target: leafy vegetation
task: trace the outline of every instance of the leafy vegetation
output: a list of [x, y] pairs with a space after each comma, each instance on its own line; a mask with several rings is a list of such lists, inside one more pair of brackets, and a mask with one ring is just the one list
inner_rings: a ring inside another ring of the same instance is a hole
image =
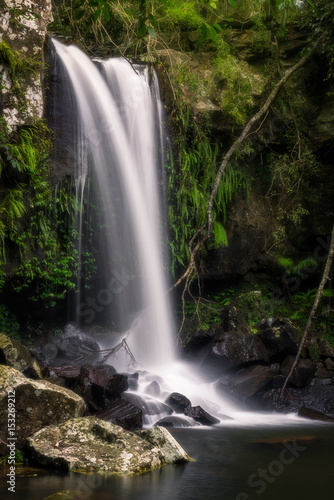
[[[54, 196], [54, 189], [51, 183], [48, 161], [51, 144], [50, 132], [42, 121], [36, 120], [34, 125], [19, 131], [16, 137], [10, 134], [3, 120], [1, 120], [0, 141], [1, 188], [0, 193], [0, 237], [1, 247], [0, 252], [2, 272], [2, 287], [8, 281], [13, 291], [20, 293], [26, 289], [30, 289], [30, 300], [41, 301], [47, 306], [54, 306], [57, 300], [64, 298], [67, 291], [76, 287], [73, 281], [75, 273], [76, 251], [73, 239], [74, 200], [68, 193], [70, 192], [68, 182], [64, 183], [58, 195], [62, 197], [61, 204]], [[6, 256], [10, 252], [10, 262]]]
[[[182, 333], [182, 343], [186, 344], [193, 333], [199, 330], [207, 330], [221, 325], [224, 308], [228, 307], [231, 302], [235, 303], [239, 314], [248, 325], [253, 333], [257, 333], [256, 325], [262, 320], [272, 317], [290, 318], [297, 330], [301, 333], [307, 322], [317, 289], [298, 290], [287, 300], [282, 291], [269, 283], [262, 283], [257, 285], [251, 284], [245, 284], [224, 289], [220, 292], [212, 293], [205, 297], [201, 297], [199, 301], [192, 299], [186, 301], [185, 307], [186, 317], [185, 326]], [[334, 345], [334, 317], [328, 310], [328, 301], [334, 298], [334, 290], [326, 289], [322, 298], [319, 311], [312, 327], [312, 331], [316, 334], [327, 339], [330, 343]], [[179, 310], [179, 318], [183, 311]]]

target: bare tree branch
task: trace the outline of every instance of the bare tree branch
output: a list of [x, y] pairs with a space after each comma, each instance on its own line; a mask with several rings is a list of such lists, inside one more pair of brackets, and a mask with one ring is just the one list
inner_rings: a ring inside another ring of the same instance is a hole
[[[177, 287], [192, 274], [195, 269], [195, 258], [197, 253], [202, 246], [209, 238], [211, 233], [213, 204], [218, 190], [222, 175], [233, 155], [237, 152], [239, 148], [250, 133], [252, 129], [265, 115], [281, 89], [286, 83], [292, 75], [306, 63], [318, 48], [324, 37], [323, 34], [313, 46], [309, 52], [301, 58], [299, 62], [286, 71], [284, 75], [276, 85], [262, 107], [249, 121], [239, 137], [227, 152], [217, 172], [212, 190], [209, 199], [207, 211], [207, 221], [193, 236], [189, 245], [190, 258], [188, 267], [184, 273], [174, 285], [170, 289], [168, 293]], [[208, 229], [206, 233], [197, 243], [193, 249], [192, 246], [198, 236], [203, 235], [205, 228]]]
[[296, 356], [294, 362], [286, 379], [283, 386], [281, 394], [280, 399], [282, 399], [284, 394], [285, 389], [299, 360], [303, 346], [310, 330], [313, 318], [315, 314], [319, 304], [321, 298], [323, 293], [324, 287], [329, 279], [329, 275], [333, 259], [334, 253], [334, 226], [333, 226], [331, 238], [331, 242], [329, 251], [325, 267], [321, 281], [313, 304], [306, 326], [302, 336]]

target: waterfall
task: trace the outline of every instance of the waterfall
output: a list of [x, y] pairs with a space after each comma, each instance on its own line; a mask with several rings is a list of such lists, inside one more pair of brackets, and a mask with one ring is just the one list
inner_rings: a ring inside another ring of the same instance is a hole
[[[94, 63], [75, 46], [67, 47], [55, 40], [54, 45], [71, 82], [78, 112], [79, 135], [84, 137], [85, 153], [97, 185], [101, 205], [104, 215], [105, 237], [102, 243], [107, 276], [106, 283], [89, 302], [95, 309], [107, 307], [114, 299], [118, 301], [118, 308], [123, 324], [127, 324], [126, 341], [138, 364], [146, 368], [168, 364], [175, 358], [174, 335], [166, 294], [167, 286], [163, 268], [161, 237], [161, 210], [159, 197], [157, 165], [161, 159], [161, 104], [156, 105], [158, 94], [157, 80], [153, 78], [152, 83], [156, 87], [151, 90], [148, 68], [132, 65], [124, 59], [112, 59]], [[131, 280], [135, 280], [140, 301], [132, 299], [126, 290]], [[83, 303], [78, 309], [79, 314], [88, 314], [89, 308]], [[116, 284], [115, 276], [119, 278]]]
[[[168, 303], [167, 286], [164, 270], [163, 229], [161, 211], [163, 195], [163, 114], [157, 78], [147, 67], [131, 64], [124, 59], [97, 60], [93, 62], [75, 46], [66, 47], [54, 39], [53, 43], [68, 85], [71, 86], [76, 117], [70, 116], [78, 142], [76, 162], [80, 163], [76, 184], [76, 201], [81, 210], [78, 219], [80, 233], [83, 239], [83, 197], [91, 176], [98, 194], [94, 201], [101, 216], [95, 229], [99, 242], [99, 264], [101, 268], [99, 285], [86, 298], [78, 294], [77, 319], [86, 327], [92, 326], [97, 313], [117, 314], [117, 323], [122, 326], [116, 333], [110, 332], [100, 346], [105, 349], [123, 345], [127, 348], [115, 352], [110, 362], [119, 370], [129, 372], [130, 362], [135, 359], [135, 367], [139, 374], [137, 393], [128, 395], [146, 402], [150, 409], [145, 415], [145, 425], [151, 425], [167, 414], [163, 402], [170, 393], [176, 391], [186, 395], [193, 405], [199, 405], [222, 420], [228, 415], [232, 419], [224, 420], [224, 425], [253, 425], [289, 422], [283, 415], [267, 415], [260, 417], [258, 413], [241, 411], [232, 403], [217, 392], [215, 383], [207, 383], [195, 368], [178, 359], [175, 347], [175, 334]], [[153, 380], [159, 387], [159, 393], [153, 401], [146, 393]], [[80, 255], [86, 241], [81, 241], [78, 248]]]

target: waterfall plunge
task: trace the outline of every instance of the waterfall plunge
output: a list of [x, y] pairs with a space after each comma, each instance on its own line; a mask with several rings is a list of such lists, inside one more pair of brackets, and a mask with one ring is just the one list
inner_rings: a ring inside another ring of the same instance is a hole
[[[126, 288], [129, 272], [136, 264], [143, 309], [135, 319], [130, 303], [121, 304], [123, 317], [132, 315], [134, 319], [126, 341], [140, 366], [147, 368], [168, 364], [175, 359], [173, 332], [166, 297], [166, 285], [163, 270], [160, 228], [160, 204], [158, 199], [156, 158], [160, 148], [160, 137], [156, 125], [156, 108], [150, 89], [147, 70], [135, 70], [126, 60], [114, 59], [99, 63], [101, 72], [87, 56], [74, 46], [67, 47], [54, 40], [55, 48], [68, 73], [75, 97], [87, 155], [95, 177], [104, 212], [105, 222], [109, 227], [106, 237], [104, 254], [111, 266], [109, 290], [100, 290], [100, 301], [107, 292], [116, 294], [123, 291], [112, 285], [113, 275], [124, 277], [120, 284]], [[126, 211], [124, 219], [115, 214], [115, 199], [118, 195], [122, 200], [122, 210]]]
[[[79, 186], [84, 189], [87, 169], [91, 168], [97, 186], [106, 229], [103, 239], [107, 289], [101, 289], [96, 293], [100, 303], [106, 308], [113, 298], [123, 295], [130, 281], [135, 278], [138, 282], [136, 289], [140, 297], [139, 306], [132, 303], [131, 295], [124, 294], [123, 300], [118, 301], [117, 306], [122, 317], [129, 327], [124, 336], [139, 368], [152, 371], [140, 373], [138, 392], [148, 400], [145, 390], [151, 381], [158, 379], [161, 389], [160, 402], [174, 390], [186, 395], [194, 405], [201, 405], [208, 411], [219, 416], [226, 414], [233, 418], [224, 421], [224, 425], [258, 425], [259, 421], [263, 424], [275, 425], [285, 423], [297, 423], [301, 420], [294, 416], [272, 415], [241, 411], [215, 391], [215, 384], [207, 384], [192, 367], [178, 360], [174, 344], [174, 331], [169, 310], [163, 266], [161, 239], [161, 223], [157, 167], [162, 154], [161, 105], [156, 77], [153, 73], [153, 90], [149, 84], [148, 69], [138, 66], [132, 66], [125, 59], [113, 59], [93, 62], [75, 46], [67, 47], [54, 40], [55, 49], [65, 68], [72, 86], [78, 117], [77, 121], [78, 155], [82, 160], [83, 167], [79, 172]], [[124, 351], [117, 360], [114, 356], [110, 361], [119, 370], [128, 371], [129, 358]], [[151, 425], [161, 417], [158, 404], [157, 414], [147, 416], [146, 423]], [[110, 348], [116, 342], [107, 340], [101, 347]], [[88, 314], [84, 303], [78, 309], [80, 314]]]

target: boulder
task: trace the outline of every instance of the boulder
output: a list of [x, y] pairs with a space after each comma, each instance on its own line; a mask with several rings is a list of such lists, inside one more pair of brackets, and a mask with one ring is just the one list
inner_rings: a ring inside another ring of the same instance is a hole
[[189, 409], [188, 408], [186, 415], [192, 418], [196, 421], [200, 423], [202, 425], [206, 425], [206, 426], [215, 424], [220, 423], [220, 420], [211, 415], [207, 412], [200, 406], [196, 406]]
[[192, 355], [198, 353], [198, 351], [202, 351], [211, 344], [215, 337], [224, 331], [222, 327], [212, 327], [205, 330], [197, 330], [191, 333], [185, 344], [184, 348], [184, 352], [188, 355]]
[[179, 393], [175, 392], [169, 395], [165, 401], [165, 404], [172, 408], [176, 413], [182, 413], [186, 414], [187, 410], [190, 410], [191, 406], [191, 403], [189, 399], [185, 396]]
[[38, 362], [32, 357], [28, 349], [14, 339], [10, 338], [4, 334], [0, 334], [0, 364], [9, 366], [21, 372], [28, 377], [36, 379], [40, 379], [43, 378]]
[[322, 384], [314, 384], [316, 385], [300, 388], [289, 387], [285, 389], [284, 398], [283, 400], [280, 399], [281, 389], [271, 388], [255, 395], [251, 405], [253, 409], [269, 411], [277, 411], [285, 413], [290, 412], [298, 412], [299, 409], [303, 407], [330, 415], [334, 415], [334, 385]]
[[149, 430], [143, 430], [136, 432], [139, 436], [145, 439], [154, 446], [160, 449], [165, 459], [166, 463], [184, 463], [189, 462], [190, 459], [188, 455], [170, 433], [163, 427], [156, 426]]
[[243, 400], [244, 400], [252, 396], [261, 390], [265, 389], [272, 381], [275, 376], [279, 373], [280, 369], [278, 364], [269, 366], [255, 365], [247, 367], [239, 371], [233, 378], [231, 376], [231, 385], [238, 393]]
[[161, 426], [167, 428], [174, 428], [195, 427], [200, 426], [200, 424], [192, 419], [187, 417], [183, 415], [178, 415], [172, 414], [174, 415], [169, 415], [160, 419], [156, 424], [157, 426]]
[[129, 402], [138, 408], [142, 410], [143, 415], [159, 415], [164, 414], [166, 415], [174, 413], [171, 407], [155, 399], [147, 397], [148, 398], [143, 398], [137, 394], [131, 393], [122, 393], [122, 399]]
[[129, 386], [128, 380], [128, 376], [123, 374], [115, 374], [110, 377], [107, 386], [107, 388], [106, 392], [108, 396], [113, 397], [111, 398], [117, 397], [122, 393], [128, 390]]
[[73, 385], [77, 380], [79, 376], [80, 372], [80, 367], [79, 367], [75, 365], [65, 365], [61, 366], [54, 366], [56, 367], [50, 366], [48, 367], [49, 377], [58, 377], [65, 380], [67, 384]]
[[[4, 409], [0, 414], [0, 438], [2, 442], [6, 442], [8, 435], [8, 415], [7, 411], [9, 398], [15, 401], [16, 422], [15, 435], [17, 439], [16, 444], [18, 449], [23, 446], [27, 437], [36, 431], [47, 425], [58, 424], [70, 418], [82, 416], [85, 411], [86, 407], [85, 403], [82, 398], [68, 389], [52, 384], [46, 381], [28, 379], [18, 371], [13, 368], [5, 366], [0, 366], [0, 407]], [[6, 445], [1, 444], [0, 452], [6, 452]]]
[[334, 361], [330, 358], [326, 358], [325, 361], [325, 365], [327, 369], [327, 370], [334, 371]]
[[112, 423], [103, 421], [95, 417], [85, 417], [83, 418], [73, 418], [58, 426], [53, 425], [40, 430], [28, 439], [28, 452], [32, 459], [42, 466], [79, 472], [108, 474], [131, 475], [142, 473], [158, 468], [165, 464], [163, 453], [158, 448], [139, 436]]
[[298, 347], [295, 338], [295, 331], [293, 326], [289, 320], [276, 318], [270, 318], [262, 320], [254, 327], [259, 330], [257, 337], [261, 340], [268, 351], [269, 357], [271, 360], [280, 361], [290, 354], [296, 354]]
[[229, 333], [224, 333], [217, 339], [212, 348], [210, 356], [216, 358], [223, 370], [252, 362], [268, 362], [268, 351], [260, 339], [256, 335], [239, 332], [227, 332]]
[[100, 348], [98, 343], [94, 339], [71, 324], [66, 326], [64, 334], [57, 338], [54, 344], [58, 350], [58, 358], [70, 359], [79, 365], [86, 364], [94, 364], [100, 360]]
[[[308, 359], [304, 359], [300, 358], [295, 368], [289, 381], [290, 384], [296, 387], [303, 387], [307, 385], [311, 380], [315, 373], [317, 368], [315, 363]], [[281, 366], [281, 372], [286, 378], [290, 372], [292, 366], [294, 362], [295, 356], [288, 356], [284, 361]]]
[[304, 417], [309, 419], [322, 421], [327, 422], [334, 423], [334, 418], [319, 411], [304, 407], [301, 407], [298, 412], [298, 416]]
[[333, 367], [334, 365], [334, 346], [329, 343], [326, 338], [320, 338], [322, 339], [318, 339], [318, 343], [320, 354], [323, 358], [331, 358], [333, 361]]
[[105, 398], [107, 391], [108, 382], [114, 375], [116, 371], [112, 366], [106, 365], [106, 366], [97, 368], [90, 366], [84, 366], [80, 368], [80, 372], [75, 384], [75, 391], [80, 395], [88, 402], [92, 402], [101, 408], [105, 407]]
[[97, 417], [103, 420], [114, 423], [121, 426], [125, 429], [130, 430], [134, 430], [142, 428], [142, 410], [129, 402], [124, 400], [119, 399], [119, 400], [114, 401], [108, 405], [101, 411], [96, 414]]
[[155, 397], [161, 396], [160, 395], [161, 393], [160, 384], [155, 380], [146, 386], [144, 392], [149, 395]]

